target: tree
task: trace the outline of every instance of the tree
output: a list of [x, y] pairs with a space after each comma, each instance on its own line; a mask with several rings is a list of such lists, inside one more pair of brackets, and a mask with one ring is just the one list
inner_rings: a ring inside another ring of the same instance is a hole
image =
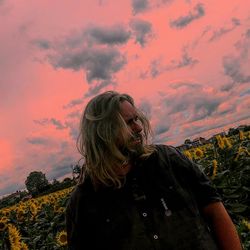
[[36, 195], [44, 191], [49, 187], [49, 183], [44, 173], [43, 173], [39, 171], [34, 171], [30, 173], [25, 182], [26, 187], [29, 193], [33, 195], [32, 196]]
[[72, 170], [73, 180], [75, 180], [79, 178], [80, 176], [81, 170], [81, 166], [77, 164], [75, 165], [71, 165]]

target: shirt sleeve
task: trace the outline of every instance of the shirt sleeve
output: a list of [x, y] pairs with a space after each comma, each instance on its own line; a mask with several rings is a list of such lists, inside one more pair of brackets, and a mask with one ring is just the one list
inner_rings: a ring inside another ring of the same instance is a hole
[[211, 182], [202, 170], [201, 166], [198, 165], [185, 156], [181, 151], [176, 148], [172, 146], [166, 146], [168, 156], [170, 163], [173, 167], [173, 170], [175, 174], [185, 185], [191, 189], [193, 193], [200, 208], [204, 207], [211, 203], [218, 201], [221, 201], [221, 198], [217, 192], [217, 190], [213, 187]]

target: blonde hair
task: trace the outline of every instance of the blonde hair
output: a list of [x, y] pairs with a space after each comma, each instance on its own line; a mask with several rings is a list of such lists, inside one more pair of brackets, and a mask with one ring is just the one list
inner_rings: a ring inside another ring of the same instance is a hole
[[[86, 173], [91, 179], [95, 187], [99, 186], [101, 184], [108, 186], [112, 186], [119, 188], [124, 184], [125, 178], [117, 173], [117, 168], [120, 168], [123, 162], [128, 161], [127, 156], [119, 147], [117, 141], [118, 137], [121, 144], [128, 146], [128, 141], [132, 135], [126, 123], [120, 113], [120, 105], [123, 101], [127, 101], [134, 107], [135, 107], [133, 98], [126, 94], [120, 94], [117, 92], [111, 91], [107, 91], [95, 97], [89, 101], [82, 115], [80, 123], [80, 132], [77, 141], [77, 146], [78, 150], [85, 160], [82, 171], [81, 182], [84, 180], [83, 173]], [[153, 153], [154, 149], [153, 145], [147, 145], [149, 136], [151, 134], [151, 130], [149, 122], [142, 112], [136, 109], [139, 122], [140, 120], [142, 126], [143, 148], [142, 153], [139, 158], [144, 159]]]

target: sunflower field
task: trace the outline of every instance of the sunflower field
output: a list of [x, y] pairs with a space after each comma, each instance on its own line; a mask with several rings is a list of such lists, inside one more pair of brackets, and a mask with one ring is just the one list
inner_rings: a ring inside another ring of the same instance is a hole
[[222, 198], [224, 204], [238, 230], [243, 246], [245, 250], [250, 250], [250, 131], [247, 132], [239, 131], [239, 134], [230, 137], [217, 135], [212, 143], [206, 144], [198, 147], [194, 147], [184, 151], [184, 154], [199, 165], [211, 180], [213, 184]]
[[33, 199], [24, 202], [20, 202], [13, 206], [6, 208], [0, 209], [0, 249], [26, 250], [31, 249], [35, 250], [50, 249], [67, 249], [67, 241], [65, 227], [65, 209], [68, 197], [74, 187], [71, 187], [66, 189], [59, 191]]
[[[250, 250], [250, 132], [244, 132], [240, 131], [238, 135], [234, 135], [230, 137], [217, 135], [212, 142], [197, 147], [193, 147], [183, 151], [185, 155], [198, 164], [208, 176], [222, 197], [224, 204], [235, 224], [243, 244], [244, 250]], [[67, 249], [67, 237], [65, 229], [65, 210], [66, 204], [73, 187], [71, 187], [50, 194], [20, 202], [10, 207], [0, 209], [0, 249], [4, 249], [25, 250], [30, 249], [34, 250]]]

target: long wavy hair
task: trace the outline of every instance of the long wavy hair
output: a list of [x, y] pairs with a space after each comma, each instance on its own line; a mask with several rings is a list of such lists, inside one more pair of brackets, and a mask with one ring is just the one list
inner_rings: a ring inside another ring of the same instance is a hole
[[[84, 181], [84, 176], [88, 175], [96, 188], [101, 184], [105, 186], [112, 186], [118, 188], [122, 187], [125, 182], [125, 176], [119, 175], [117, 169], [121, 167], [124, 162], [128, 161], [128, 152], [133, 154], [133, 148], [129, 148], [129, 141], [133, 135], [127, 125], [120, 113], [120, 104], [124, 101], [128, 101], [136, 110], [138, 116], [138, 120], [141, 124], [143, 129], [141, 133], [143, 142], [142, 143], [142, 151], [138, 158], [143, 159], [154, 153], [154, 147], [148, 144], [149, 137], [152, 133], [149, 121], [143, 113], [135, 107], [133, 98], [127, 94], [122, 94], [112, 91], [107, 91], [91, 99], [87, 105], [82, 115], [80, 123], [80, 132], [77, 141], [77, 148], [84, 159], [84, 162], [80, 179], [80, 183]], [[126, 152], [124, 152], [124, 148], [126, 148]], [[124, 146], [122, 149], [120, 145]]]

